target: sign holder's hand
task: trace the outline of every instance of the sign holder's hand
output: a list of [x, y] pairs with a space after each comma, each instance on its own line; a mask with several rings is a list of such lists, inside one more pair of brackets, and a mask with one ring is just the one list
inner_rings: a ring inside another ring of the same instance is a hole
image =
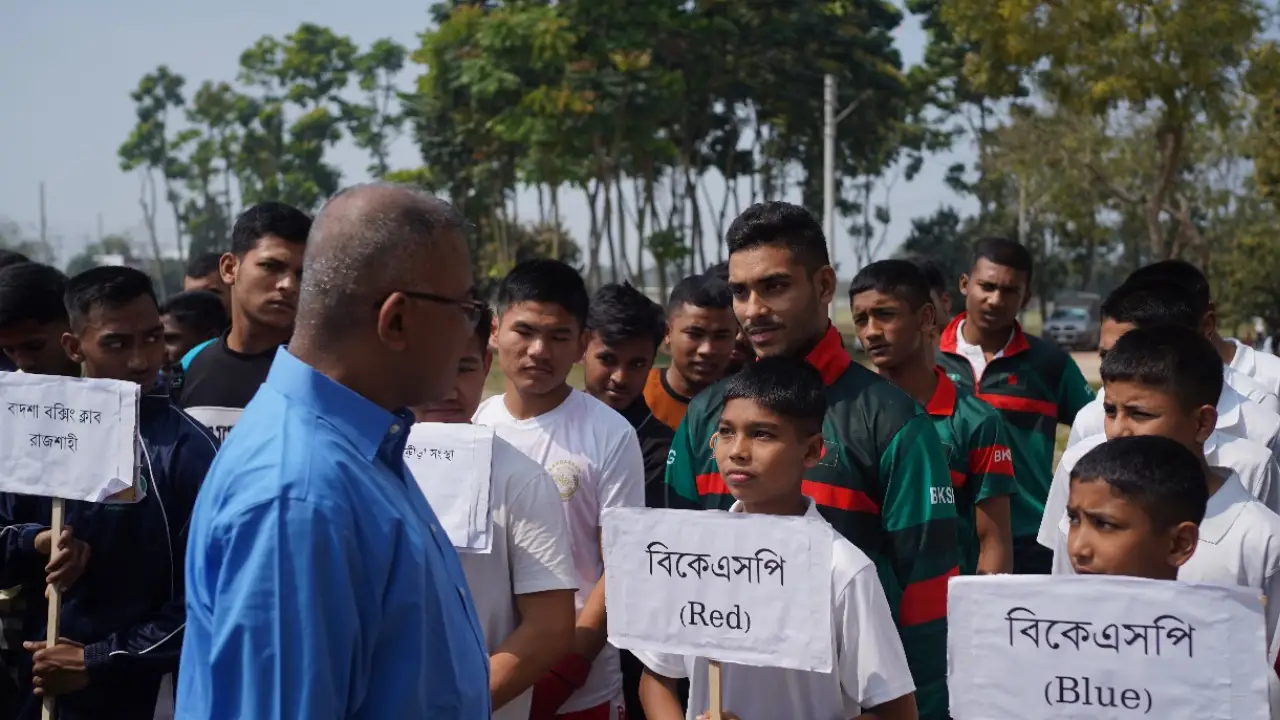
[[[64, 525], [60, 532], [55, 533], [52, 529], [44, 531], [37, 535], [36, 542], [37, 551], [49, 557], [45, 568], [47, 585], [65, 591], [78, 580], [83, 573], [91, 556], [91, 547], [85, 542], [74, 537], [72, 526]], [[46, 590], [46, 598], [50, 598], [49, 590]]]
[[46, 642], [24, 642], [24, 649], [33, 653], [33, 674], [34, 694], [41, 697], [73, 693], [83, 689], [88, 685], [89, 679], [85, 661], [84, 645], [65, 638], [58, 638], [57, 643], [51, 646]]

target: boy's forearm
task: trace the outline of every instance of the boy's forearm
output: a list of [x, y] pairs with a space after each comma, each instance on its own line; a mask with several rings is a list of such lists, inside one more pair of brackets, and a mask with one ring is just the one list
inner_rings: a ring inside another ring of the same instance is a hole
[[916, 706], [914, 694], [908, 694], [869, 709], [861, 715], [855, 717], [854, 720], [918, 720], [919, 716]]
[[1012, 572], [1013, 556], [1009, 504], [1008, 497], [998, 497], [979, 503], [976, 508], [976, 529], [979, 541], [979, 556], [977, 570], [978, 574], [1007, 574]]
[[572, 651], [589, 661], [593, 661], [603, 648], [607, 639], [605, 593], [605, 581], [603, 575], [596, 585], [584, 606], [577, 617]]
[[522, 620], [512, 633], [490, 655], [490, 692], [494, 710], [506, 705], [530, 688], [572, 648], [574, 633], [573, 592], [568, 590], [536, 593], [515, 598]]
[[672, 679], [658, 676], [645, 669], [640, 680], [638, 691], [639, 698], [646, 717], [652, 720], [683, 720], [684, 712], [676, 693], [676, 681]]

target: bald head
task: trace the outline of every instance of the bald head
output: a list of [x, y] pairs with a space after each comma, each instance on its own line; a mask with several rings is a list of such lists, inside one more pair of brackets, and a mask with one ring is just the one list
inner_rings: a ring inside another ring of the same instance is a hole
[[[307, 241], [295, 334], [303, 334], [315, 339], [336, 340], [356, 329], [362, 316], [370, 317], [375, 304], [394, 291], [431, 291], [425, 272], [432, 264], [432, 249], [439, 240], [457, 241], [464, 232], [465, 220], [450, 204], [411, 187], [388, 184], [373, 184], [351, 187], [330, 199], [316, 218]], [[455, 272], [469, 272], [469, 268], [456, 268]]]

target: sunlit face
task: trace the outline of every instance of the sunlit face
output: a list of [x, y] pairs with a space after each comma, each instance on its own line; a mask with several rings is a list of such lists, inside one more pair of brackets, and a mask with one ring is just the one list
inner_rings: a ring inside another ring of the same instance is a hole
[[758, 357], [798, 356], [808, 351], [809, 345], [822, 335], [828, 324], [826, 309], [831, 301], [835, 290], [834, 270], [827, 265], [811, 275], [785, 246], [768, 244], [736, 251], [729, 258], [729, 284], [733, 297], [734, 311]]
[[229, 289], [222, 279], [220, 272], [216, 270], [200, 277], [184, 276], [183, 281], [183, 291], [209, 291], [219, 296], [229, 313], [230, 309]]
[[146, 390], [155, 384], [165, 359], [165, 347], [163, 339], [163, 327], [156, 302], [151, 296], [143, 294], [117, 307], [93, 306], [80, 329], [63, 335], [63, 345], [68, 356], [82, 363], [85, 377], [113, 379], [134, 382]]
[[1217, 412], [1215, 406], [1207, 405], [1188, 410], [1181, 405], [1171, 393], [1161, 388], [1154, 388], [1135, 381], [1113, 381], [1104, 384], [1103, 406], [1105, 415], [1104, 428], [1108, 439], [1129, 436], [1163, 436], [1176, 441], [1198, 454], [1203, 453], [1203, 445], [1213, 431], [1217, 420]]
[[725, 403], [714, 441], [714, 454], [721, 476], [734, 497], [749, 506], [761, 506], [784, 502], [789, 498], [798, 495], [803, 472], [817, 463], [821, 457], [823, 446], [821, 433], [805, 433], [791, 420], [783, 418], [748, 399], [736, 398]]
[[970, 322], [981, 332], [999, 332], [1012, 328], [1018, 313], [1025, 305], [1029, 298], [1028, 273], [995, 263], [985, 258], [978, 258], [968, 274], [960, 275], [960, 291], [965, 296], [966, 322]]
[[587, 339], [580, 322], [562, 306], [555, 303], [525, 302], [512, 305], [503, 312], [495, 329], [491, 344], [497, 351], [499, 366], [508, 382], [520, 393], [533, 396], [544, 395], [558, 390], [563, 387], [574, 364], [583, 356]]
[[1100, 325], [1100, 331], [1098, 352], [1100, 357], [1104, 359], [1121, 336], [1136, 328], [1135, 324], [1118, 322], [1109, 318], [1104, 318]]
[[672, 311], [668, 320], [668, 329], [666, 340], [673, 366], [680, 376], [696, 387], [705, 387], [721, 379], [725, 374], [735, 348], [735, 341], [738, 331], [738, 324], [732, 308], [705, 308], [684, 304]]
[[1102, 480], [1085, 478], [1071, 481], [1067, 511], [1069, 527], [1067, 544], [1072, 566], [1077, 574], [1099, 574], [1175, 580], [1178, 568], [1193, 554], [1198, 535], [1197, 525], [1184, 523], [1162, 530], [1154, 526], [1150, 515], [1137, 504], [1116, 494], [1108, 483]]
[[481, 401], [492, 358], [486, 343], [482, 345], [480, 338], [473, 333], [460, 358], [452, 386], [440, 400], [412, 408], [419, 422], [469, 423]]
[[908, 302], [891, 295], [874, 290], [856, 294], [851, 301], [853, 320], [856, 334], [874, 365], [881, 370], [896, 367], [920, 355], [931, 340], [935, 324], [933, 318], [934, 310], [931, 304], [923, 303], [919, 309], [912, 310]]
[[295, 322], [305, 246], [300, 243], [292, 243], [271, 234], [260, 239], [255, 247], [240, 257], [228, 252], [221, 259], [221, 275], [223, 282], [229, 285], [235, 313], [241, 313], [248, 321], [257, 325], [283, 330], [291, 330]]
[[68, 357], [62, 345], [62, 336], [69, 330], [65, 320], [43, 324], [28, 320], [0, 329], [0, 351], [4, 352], [19, 370], [30, 373], [78, 377], [80, 373], [79, 365]]
[[589, 339], [584, 357], [584, 371], [585, 387], [588, 393], [616, 410], [621, 411], [631, 406], [642, 394], [656, 354], [653, 336], [631, 338], [607, 344], [595, 333], [589, 333]]

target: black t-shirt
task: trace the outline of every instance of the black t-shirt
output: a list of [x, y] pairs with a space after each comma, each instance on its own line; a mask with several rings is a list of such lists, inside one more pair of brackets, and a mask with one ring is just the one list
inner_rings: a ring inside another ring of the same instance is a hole
[[667, 487], [664, 481], [667, 461], [674, 435], [674, 431], [657, 418], [653, 414], [642, 396], [622, 413], [635, 429], [641, 446], [645, 472], [645, 494], [646, 506], [650, 508], [667, 508], [665, 496]]
[[243, 409], [253, 397], [269, 373], [277, 348], [262, 353], [250, 355], [231, 350], [227, 345], [227, 333], [197, 354], [184, 374], [177, 395], [178, 405], [207, 426], [223, 441]]

